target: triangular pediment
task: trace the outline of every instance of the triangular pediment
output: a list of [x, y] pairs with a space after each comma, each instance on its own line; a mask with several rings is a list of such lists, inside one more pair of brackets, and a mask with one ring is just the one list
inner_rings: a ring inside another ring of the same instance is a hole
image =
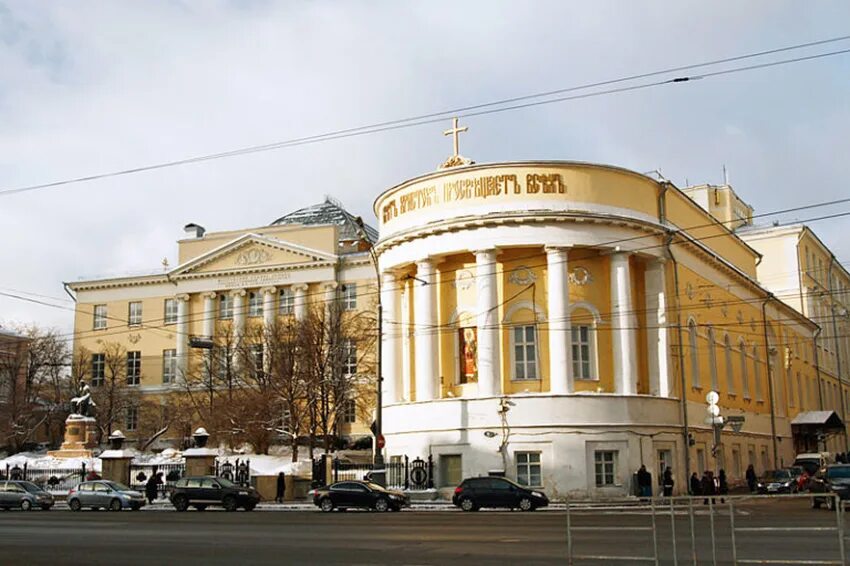
[[188, 261], [171, 272], [171, 276], [239, 271], [259, 268], [266, 269], [287, 266], [333, 263], [338, 258], [324, 252], [252, 233], [240, 237]]

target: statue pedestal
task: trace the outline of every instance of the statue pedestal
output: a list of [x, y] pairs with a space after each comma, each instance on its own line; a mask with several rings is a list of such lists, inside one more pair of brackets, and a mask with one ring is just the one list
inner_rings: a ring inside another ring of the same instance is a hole
[[218, 454], [217, 450], [206, 448], [192, 448], [184, 451], [183, 453], [185, 460], [185, 476], [203, 476], [215, 474], [215, 462]]
[[64, 441], [59, 450], [48, 452], [48, 455], [57, 458], [92, 458], [92, 448], [97, 446], [96, 440], [98, 431], [95, 418], [72, 414], [65, 420], [65, 426]]

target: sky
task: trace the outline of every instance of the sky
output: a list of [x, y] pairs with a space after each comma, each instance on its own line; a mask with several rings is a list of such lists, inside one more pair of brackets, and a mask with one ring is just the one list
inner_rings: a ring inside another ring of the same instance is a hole
[[[723, 1], [575, 2], [571, 1], [279, 2], [258, 0], [84, 1], [0, 0], [0, 191], [229, 150], [850, 34], [850, 5], [846, 2]], [[0, 195], [0, 292], [46, 302], [48, 306], [0, 295], [0, 325], [31, 324], [71, 330], [73, 305], [62, 282], [156, 270], [165, 257], [174, 266], [182, 226], [193, 221], [213, 231], [263, 226], [286, 213], [332, 196], [375, 225], [371, 205], [378, 193], [406, 179], [434, 170], [452, 152], [444, 122], [16, 194]], [[644, 172], [658, 169], [677, 185], [722, 182], [724, 164], [733, 187], [758, 213], [849, 197], [850, 54], [796, 64], [465, 119], [470, 131], [461, 136], [461, 153], [480, 163], [524, 159], [561, 159], [606, 163]], [[814, 231], [850, 266], [850, 218], [812, 223]], [[850, 210], [847, 205], [775, 217], [783, 222]], [[850, 48], [844, 41], [775, 58]]]

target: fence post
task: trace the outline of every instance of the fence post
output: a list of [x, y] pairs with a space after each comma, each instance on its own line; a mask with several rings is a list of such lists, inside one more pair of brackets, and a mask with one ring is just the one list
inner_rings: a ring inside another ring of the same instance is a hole
[[737, 566], [736, 536], [735, 533], [734, 508], [733, 499], [730, 498], [729, 501], [730, 525], [731, 541], [732, 559], [733, 566]]
[[404, 489], [409, 491], [409, 457], [405, 454], [404, 469]]
[[80, 482], [85, 481], [86, 475], [86, 463], [82, 462], [81, 466], [80, 477]]
[[567, 539], [568, 561], [568, 565], [573, 566], [572, 553], [571, 522], [570, 505], [570, 501], [568, 496], [566, 499], [566, 509], [567, 531]]
[[833, 495], [835, 502], [834, 506], [836, 510], [836, 525], [838, 536], [840, 557], [842, 562], [846, 562], [844, 536], [842, 520], [842, 501], [838, 495]]
[[712, 562], [713, 566], [717, 566], [715, 535], [714, 512], [714, 498], [709, 498], [709, 510], [710, 532], [711, 538], [712, 558]]
[[695, 540], [694, 510], [693, 507], [693, 495], [688, 498], [689, 510], [690, 536], [691, 540], [692, 560], [694, 566], [698, 564], [696, 547]]
[[23, 472], [23, 478], [24, 480], [28, 480], [29, 479], [28, 474], [28, 462], [25, 461], [24, 463]]
[[671, 531], [672, 541], [673, 562], [674, 566], [678, 566], [677, 546], [675, 522], [674, 501], [672, 495], [669, 500], [670, 510]]
[[429, 453], [428, 460], [428, 488], [433, 490], [435, 483], [434, 485], [433, 468], [433, 455]]
[[653, 551], [654, 553], [655, 565], [658, 566], [659, 564], [659, 557], [658, 546], [657, 533], [656, 514], [656, 510], [654, 498], [650, 497], [650, 501], [652, 522]]

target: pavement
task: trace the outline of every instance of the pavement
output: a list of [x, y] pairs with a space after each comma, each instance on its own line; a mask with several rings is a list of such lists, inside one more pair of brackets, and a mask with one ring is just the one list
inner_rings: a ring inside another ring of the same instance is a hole
[[[433, 510], [424, 513], [414, 509], [395, 514], [358, 511], [324, 514], [300, 505], [276, 507], [291, 512], [226, 512], [217, 510], [178, 512], [126, 512], [86, 511], [75, 513], [57, 508], [49, 512], [0, 511], [0, 564], [110, 564], [435, 564], [565, 564], [567, 557], [567, 517], [563, 509], [531, 513], [500, 511], [473, 513]], [[680, 563], [690, 565], [695, 551], [699, 564], [712, 564], [712, 549], [720, 565], [733, 561], [729, 510], [720, 508], [713, 518], [716, 544], [711, 547], [711, 518], [703, 508], [694, 518], [694, 548], [691, 544], [690, 515], [664, 510], [656, 515], [654, 531], [651, 516], [641, 508], [600, 509], [588, 506], [571, 512], [573, 555], [588, 554], [633, 558], [652, 555], [654, 532], [661, 564], [672, 564], [674, 538]], [[737, 558], [782, 559], [792, 564], [808, 560], [833, 560], [840, 564], [835, 531], [807, 531], [803, 528], [828, 529], [835, 524], [835, 512], [810, 509], [806, 500], [784, 501], [773, 500], [742, 504], [735, 516], [736, 529], [755, 529], [736, 533]], [[615, 564], [628, 562], [610, 558], [593, 562], [576, 558], [574, 564]], [[762, 531], [766, 527], [781, 527], [785, 531]]]

